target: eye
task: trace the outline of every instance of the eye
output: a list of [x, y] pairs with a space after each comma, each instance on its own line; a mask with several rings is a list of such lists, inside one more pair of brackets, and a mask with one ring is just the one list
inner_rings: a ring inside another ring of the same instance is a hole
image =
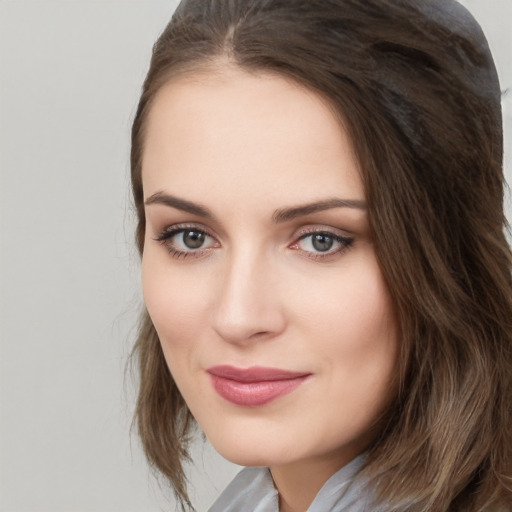
[[211, 236], [203, 230], [192, 226], [174, 226], [167, 229], [158, 236], [156, 240], [164, 245], [171, 255], [178, 258], [182, 258], [190, 256], [198, 257], [203, 255], [205, 251], [219, 246], [218, 242]]
[[297, 241], [291, 247], [292, 249], [296, 249], [315, 259], [319, 259], [332, 256], [347, 250], [352, 244], [354, 240], [353, 238], [327, 231], [321, 230], [323, 231], [311, 231], [301, 235]]
[[308, 241], [303, 245], [311, 246], [305, 250], [310, 250], [312, 249], [319, 252], [326, 252], [330, 250], [334, 246], [335, 242], [335, 238], [325, 233], [317, 233], [315, 234], [309, 235], [301, 240], [303, 242]]
[[197, 249], [201, 248], [204, 244], [208, 236], [204, 233], [196, 230], [184, 230], [179, 235], [175, 235], [175, 237], [180, 243], [184, 248], [192, 249]]

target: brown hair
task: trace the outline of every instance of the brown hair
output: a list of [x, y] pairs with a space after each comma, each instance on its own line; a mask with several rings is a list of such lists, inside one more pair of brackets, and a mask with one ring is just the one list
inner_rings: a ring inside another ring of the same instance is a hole
[[[400, 391], [388, 414], [385, 428], [370, 448], [363, 472], [387, 512], [506, 511], [512, 501], [512, 317], [511, 254], [504, 232], [501, 113], [498, 80], [483, 34], [467, 11], [451, 0], [214, 0], [184, 0], [156, 44], [133, 126], [131, 159], [133, 194], [138, 216], [137, 245], [142, 254], [145, 226], [141, 169], [145, 124], [155, 94], [172, 76], [215, 65], [226, 59], [243, 69], [276, 73], [294, 80], [329, 98], [345, 122], [361, 165], [375, 249], [396, 309], [401, 334]], [[193, 420], [170, 374], [151, 320], [145, 312], [134, 351], [140, 370], [140, 389], [135, 417], [148, 460], [169, 479], [182, 504], [188, 504], [183, 466]]]

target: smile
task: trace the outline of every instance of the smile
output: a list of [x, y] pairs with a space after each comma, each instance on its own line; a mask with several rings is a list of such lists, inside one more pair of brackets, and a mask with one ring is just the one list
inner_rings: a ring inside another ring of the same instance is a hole
[[262, 406], [274, 400], [295, 390], [311, 375], [310, 373], [296, 372], [272, 368], [256, 367], [241, 369], [229, 366], [216, 366], [208, 369], [213, 387], [220, 396], [229, 402], [240, 406], [251, 407]]

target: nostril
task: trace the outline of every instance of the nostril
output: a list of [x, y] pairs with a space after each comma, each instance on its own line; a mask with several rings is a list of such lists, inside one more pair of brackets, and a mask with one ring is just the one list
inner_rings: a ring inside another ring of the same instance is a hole
[[257, 332], [252, 335], [251, 338], [258, 338], [266, 335], [270, 332], [268, 331], [259, 331], [261, 332]]

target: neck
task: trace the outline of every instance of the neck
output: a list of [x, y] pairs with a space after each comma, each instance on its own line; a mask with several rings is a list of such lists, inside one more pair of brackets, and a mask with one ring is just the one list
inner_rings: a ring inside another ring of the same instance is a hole
[[330, 477], [354, 458], [358, 455], [358, 451], [353, 453], [344, 453], [342, 456], [338, 453], [323, 457], [299, 461], [279, 466], [270, 467], [270, 469], [274, 483], [279, 493], [279, 512], [305, 512], [309, 507], [322, 487]]

